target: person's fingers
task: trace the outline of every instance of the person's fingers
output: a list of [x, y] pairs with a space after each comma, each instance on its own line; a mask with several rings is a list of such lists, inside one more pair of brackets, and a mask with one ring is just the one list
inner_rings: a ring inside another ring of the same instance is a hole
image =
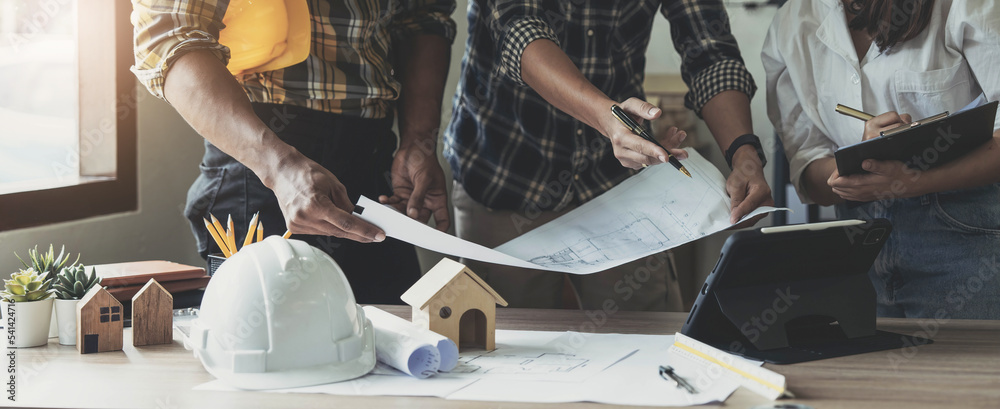
[[688, 153], [686, 150], [682, 149], [671, 149], [670, 148], [669, 153], [679, 159], [687, 159], [688, 157]]
[[767, 216], [766, 214], [760, 214], [731, 227], [726, 230], [737, 230], [751, 227]]
[[620, 136], [621, 143], [621, 147], [648, 157], [647, 162], [640, 162], [650, 165], [667, 162], [667, 151], [653, 143], [637, 135], [629, 133]]
[[380, 197], [380, 203], [391, 207], [397, 211], [401, 213], [405, 214], [407, 201], [406, 198], [398, 195], [394, 195], [390, 197], [383, 196]]
[[660, 163], [662, 162], [655, 157], [648, 156], [631, 149], [623, 148], [619, 149], [615, 149], [615, 157], [621, 162], [623, 166], [635, 169], [641, 168], [644, 165], [652, 165]]
[[909, 114], [902, 114], [901, 113], [900, 118], [903, 123], [907, 123], [907, 124], [912, 122], [912, 116]]
[[418, 177], [414, 181], [414, 186], [407, 203], [406, 215], [421, 222], [426, 222], [430, 216], [430, 212], [425, 209], [424, 204], [425, 197], [428, 189], [428, 181]]
[[653, 120], [658, 118], [663, 112], [656, 106], [638, 98], [632, 97], [618, 105], [628, 113], [634, 117], [639, 117], [639, 119]]
[[735, 223], [752, 209], [749, 210], [745, 209], [744, 203], [747, 196], [747, 191], [748, 187], [744, 181], [729, 179], [733, 181], [727, 181], [727, 190], [731, 198], [731, 223]]
[[890, 174], [893, 166], [890, 161], [883, 161], [873, 160], [869, 159], [864, 161], [862, 166], [864, 170], [874, 174], [882, 175], [886, 175]]
[[874, 138], [879, 136], [881, 131], [892, 128], [901, 124], [909, 123], [909, 115], [905, 114], [901, 115], [894, 111], [890, 111], [874, 117], [870, 120], [866, 121], [863, 139], [866, 140]]
[[326, 215], [326, 220], [339, 229], [348, 234], [352, 234], [376, 242], [382, 242], [385, 238], [385, 234], [381, 229], [354, 215], [343, 211], [335, 211]]
[[441, 200], [442, 203], [436, 204], [432, 210], [432, 213], [436, 224], [436, 228], [441, 231], [447, 231], [450, 227], [450, 216], [448, 211], [447, 202], [446, 200]]
[[[623, 167], [635, 170], [641, 169], [645, 166], [641, 163], [639, 163], [629, 159], [618, 158], [620, 163]], [[616, 157], [618, 156], [616, 153]]]
[[287, 229], [294, 234], [313, 235], [330, 236], [348, 239], [363, 243], [369, 243], [373, 241], [371, 238], [364, 237], [351, 233], [345, 232], [331, 223], [325, 220], [312, 220], [310, 221], [293, 221], [288, 223]]
[[827, 181], [827, 184], [832, 187], [841, 179], [838, 169], [834, 169]]
[[687, 136], [686, 132], [675, 127], [673, 125], [664, 132], [663, 132], [656, 136], [659, 143], [669, 149], [677, 148]]

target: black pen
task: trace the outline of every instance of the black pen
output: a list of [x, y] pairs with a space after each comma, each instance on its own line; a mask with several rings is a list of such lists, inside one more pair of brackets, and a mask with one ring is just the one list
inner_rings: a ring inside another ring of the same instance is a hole
[[623, 110], [616, 104], [611, 107], [612, 113], [618, 120], [635, 134], [653, 143], [667, 152], [668, 162], [677, 169], [689, 177], [692, 177], [689, 171], [681, 164], [677, 158], [670, 154], [669, 150], [668, 150], [661, 145]]

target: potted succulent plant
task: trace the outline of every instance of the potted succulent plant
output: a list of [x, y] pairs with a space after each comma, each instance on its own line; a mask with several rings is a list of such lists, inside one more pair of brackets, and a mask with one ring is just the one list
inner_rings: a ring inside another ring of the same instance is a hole
[[55, 307], [59, 331], [58, 337], [60, 345], [76, 345], [76, 308], [78, 303], [90, 289], [101, 282], [101, 278], [97, 276], [93, 267], [89, 276], [85, 271], [83, 264], [76, 264], [68, 267], [64, 267], [56, 277], [53, 286], [56, 296]]
[[32, 347], [47, 344], [49, 326], [52, 315], [53, 293], [51, 288], [52, 279], [44, 280], [34, 269], [29, 267], [12, 274], [10, 280], [4, 280], [4, 289], [0, 294], [2, 301], [0, 306], [3, 310], [8, 328], [8, 334], [7, 345], [13, 347]]
[[[33, 268], [41, 277], [42, 281], [54, 280], [57, 273], [66, 265], [76, 265], [80, 257], [79, 253], [74, 262], [68, 264], [69, 255], [65, 253], [65, 246], [62, 246], [58, 257], [54, 252], [54, 246], [50, 244], [50, 247], [47, 252], [39, 252], [37, 244], [33, 249], [28, 249], [28, 259], [31, 263], [30, 264], [23, 259], [15, 252], [15, 255], [21, 262], [25, 268]], [[48, 335], [50, 338], [58, 336], [58, 331], [57, 320], [53, 311]]]

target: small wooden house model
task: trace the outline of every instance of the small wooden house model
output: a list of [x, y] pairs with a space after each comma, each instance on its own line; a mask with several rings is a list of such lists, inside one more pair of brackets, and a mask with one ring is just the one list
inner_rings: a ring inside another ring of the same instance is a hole
[[123, 350], [123, 323], [122, 304], [118, 301], [107, 291], [103, 287], [95, 286], [89, 290], [77, 305], [77, 339], [76, 348], [83, 354]]
[[173, 312], [173, 296], [161, 286], [156, 280], [151, 278], [147, 283], [132, 299], [132, 334], [133, 346], [140, 346], [166, 344], [172, 343], [173, 338], [172, 326]]
[[413, 307], [412, 321], [452, 340], [459, 346], [477, 346], [489, 350], [495, 349], [495, 321], [496, 303], [506, 307], [507, 302], [479, 277], [464, 265], [445, 257], [401, 296], [402, 300]]

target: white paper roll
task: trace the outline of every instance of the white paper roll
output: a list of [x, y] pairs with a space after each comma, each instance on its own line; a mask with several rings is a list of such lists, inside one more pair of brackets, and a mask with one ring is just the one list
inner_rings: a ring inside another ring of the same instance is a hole
[[439, 371], [449, 371], [456, 366], [458, 358], [458, 348], [450, 339], [372, 306], [364, 306], [365, 316], [371, 320], [374, 328], [376, 356], [377, 360], [412, 376], [420, 378], [426, 378]]

